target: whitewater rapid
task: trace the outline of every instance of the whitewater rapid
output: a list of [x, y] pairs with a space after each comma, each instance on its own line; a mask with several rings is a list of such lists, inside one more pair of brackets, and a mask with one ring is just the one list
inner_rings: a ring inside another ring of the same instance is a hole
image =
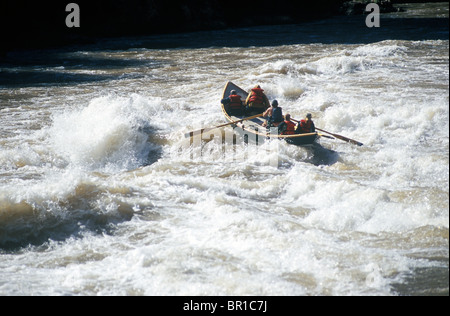
[[[355, 295], [448, 294], [449, 90], [448, 40], [383, 40], [367, 43], [308, 43], [276, 45], [146, 48], [155, 38], [122, 39], [115, 49], [84, 48], [68, 51], [52, 51], [49, 60], [43, 57], [31, 65], [14, 65], [2, 68], [14, 80], [0, 87], [0, 295]], [[263, 146], [223, 143], [219, 137], [195, 145], [183, 136], [185, 132], [224, 123], [219, 106], [222, 90], [228, 79], [247, 90], [259, 83], [271, 100], [277, 99], [285, 112], [299, 119], [311, 112], [317, 127], [363, 142], [362, 148], [336, 139], [321, 138], [321, 148], [313, 151], [277, 142], [275, 152]]]

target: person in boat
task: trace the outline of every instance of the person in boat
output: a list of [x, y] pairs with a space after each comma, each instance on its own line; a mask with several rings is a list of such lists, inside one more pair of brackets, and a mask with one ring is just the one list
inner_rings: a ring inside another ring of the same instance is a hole
[[282, 122], [283, 122], [282, 108], [277, 105], [279, 105], [277, 100], [273, 100], [272, 102], [272, 106], [266, 110], [263, 114], [263, 117], [267, 118], [267, 122], [262, 126], [267, 126], [265, 127], [269, 128], [273, 126], [276, 127]]
[[286, 135], [292, 135], [296, 133], [296, 125], [295, 123], [291, 121], [291, 115], [286, 113], [284, 122], [283, 122], [278, 126], [279, 130], [279, 134]]
[[221, 101], [224, 105], [226, 110], [229, 115], [234, 116], [243, 116], [245, 111], [241, 97], [239, 94], [237, 94], [236, 90], [232, 90], [229, 96]]
[[306, 119], [301, 120], [297, 127], [296, 132], [297, 134], [310, 133], [314, 133], [315, 131], [315, 126], [313, 121], [312, 120], [312, 116], [309, 112], [306, 116]]
[[247, 114], [251, 114], [251, 115], [263, 113], [265, 111], [270, 107], [270, 103], [267, 97], [264, 93], [264, 90], [258, 85], [252, 89], [247, 98], [245, 102], [246, 106]]

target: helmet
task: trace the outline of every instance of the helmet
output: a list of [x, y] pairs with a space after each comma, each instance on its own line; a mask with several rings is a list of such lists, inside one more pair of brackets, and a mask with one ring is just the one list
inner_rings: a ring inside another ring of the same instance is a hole
[[272, 106], [275, 107], [279, 106], [278, 105], [278, 101], [277, 100], [273, 100], [272, 102]]
[[310, 119], [312, 118], [312, 117], [311, 113], [309, 113], [305, 116]]

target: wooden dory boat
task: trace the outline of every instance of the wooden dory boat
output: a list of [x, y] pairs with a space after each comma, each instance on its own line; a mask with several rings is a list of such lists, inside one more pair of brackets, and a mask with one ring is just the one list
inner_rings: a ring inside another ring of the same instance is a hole
[[[312, 133], [289, 135], [279, 135], [276, 133], [270, 133], [262, 124], [266, 121], [263, 117], [259, 117], [239, 122], [236, 121], [242, 120], [246, 116], [239, 117], [230, 115], [226, 110], [223, 104], [221, 104], [222, 111], [228, 123], [236, 122], [237, 123], [232, 125], [235, 131], [243, 137], [245, 142], [250, 142], [260, 144], [269, 139], [277, 139], [284, 140], [290, 144], [301, 146], [312, 146], [320, 137], [318, 133]], [[229, 96], [231, 91], [234, 90], [241, 96], [243, 101], [245, 101], [248, 95], [248, 93], [230, 81], [225, 86], [222, 97], [223, 99]]]

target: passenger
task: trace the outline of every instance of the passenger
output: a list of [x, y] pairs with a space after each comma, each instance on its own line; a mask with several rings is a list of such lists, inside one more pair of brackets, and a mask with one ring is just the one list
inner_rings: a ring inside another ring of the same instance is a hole
[[267, 117], [267, 122], [262, 126], [266, 126], [269, 128], [273, 126], [276, 127], [282, 122], [283, 122], [282, 108], [278, 107], [278, 101], [273, 99], [272, 103], [272, 107], [269, 108], [264, 112], [263, 117]]
[[234, 116], [243, 116], [245, 108], [244, 109], [243, 103], [241, 99], [241, 96], [237, 94], [238, 93], [234, 90], [230, 91], [230, 96], [222, 100], [222, 104], [224, 104], [226, 110], [229, 115]]
[[262, 113], [267, 109], [269, 108], [270, 103], [267, 97], [259, 85], [256, 85], [251, 91], [245, 102], [246, 106], [247, 114], [258, 114]]
[[315, 132], [315, 126], [313, 121], [312, 120], [312, 116], [309, 112], [306, 116], [306, 119], [300, 121], [300, 122], [297, 127], [296, 133], [299, 134], [307, 133], [311, 133]]
[[291, 135], [295, 134], [296, 129], [296, 125], [295, 123], [291, 121], [291, 115], [286, 113], [284, 122], [283, 122], [278, 126], [279, 128], [279, 133], [283, 135]]

